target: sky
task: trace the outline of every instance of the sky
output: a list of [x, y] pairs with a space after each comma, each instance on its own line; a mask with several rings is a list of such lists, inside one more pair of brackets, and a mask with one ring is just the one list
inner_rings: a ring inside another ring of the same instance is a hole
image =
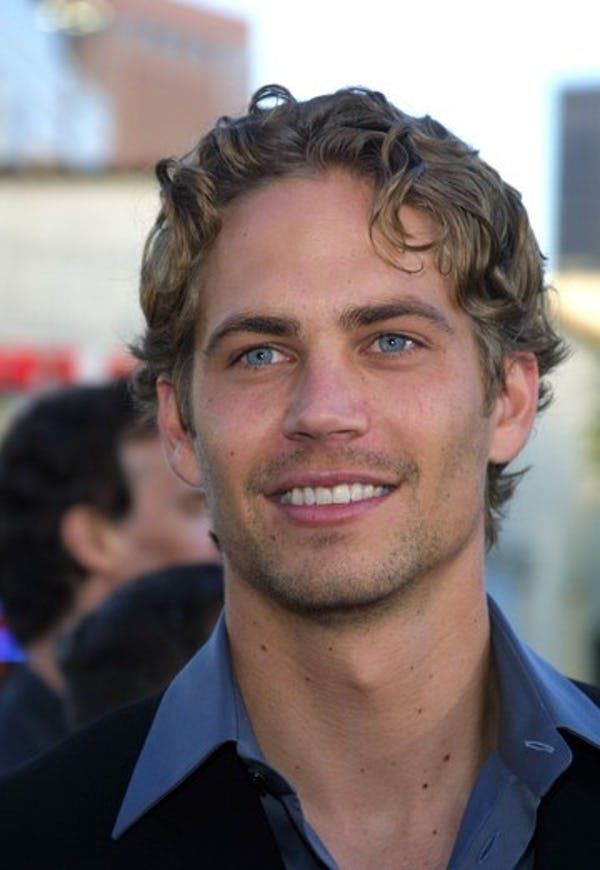
[[182, 0], [187, 3], [245, 18], [251, 33], [250, 89], [275, 81], [288, 87], [297, 97], [305, 98], [346, 85], [364, 85], [383, 91], [399, 108], [414, 114], [431, 114], [472, 145], [522, 194], [543, 250], [552, 257], [556, 228], [553, 213], [556, 207], [558, 164], [557, 144], [559, 92], [566, 84], [577, 87], [589, 82], [600, 85], [600, 44], [598, 40], [600, 6], [587, 0], [571, 0], [565, 3], [535, 0], [505, 0], [501, 3], [467, 0], [402, 3], [398, 0], [366, 0], [362, 4], [340, 0], [305, 0], [301, 4], [284, 0]]

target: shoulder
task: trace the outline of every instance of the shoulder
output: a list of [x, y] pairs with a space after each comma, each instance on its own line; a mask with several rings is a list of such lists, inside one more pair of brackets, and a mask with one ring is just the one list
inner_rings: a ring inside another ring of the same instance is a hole
[[24, 766], [3, 781], [0, 790], [0, 839], [3, 855], [16, 862], [5, 866], [22, 866], [23, 850], [29, 850], [31, 867], [37, 859], [43, 867], [43, 850], [59, 840], [75, 833], [92, 841], [96, 838], [109, 837], [119, 804], [157, 706], [157, 699], [150, 699], [135, 704], [114, 713], [76, 734], [46, 754]]
[[227, 870], [237, 870], [251, 853], [262, 869], [282, 868], [273, 835], [262, 809], [260, 798], [231, 744], [225, 744], [115, 841], [111, 834], [130, 779], [156, 711], [159, 698], [132, 705], [94, 724], [3, 782], [0, 791], [0, 837], [3, 870], [20, 870], [24, 867], [56, 866], [64, 870], [152, 870], [172, 866], [182, 870], [206, 866]]
[[600, 707], [600, 687], [576, 680], [570, 681], [581, 691], [589, 697], [596, 705]]
[[25, 667], [21, 667], [15, 674], [11, 675], [0, 696], [0, 776], [4, 775], [38, 754], [46, 750], [66, 737], [68, 729], [59, 697], [38, 678]]
[[[600, 747], [570, 733], [564, 733], [573, 755], [572, 762], [543, 799], [539, 807], [535, 849], [536, 866], [548, 870], [557, 870], [569, 866], [585, 868], [600, 866], [600, 753]], [[577, 687], [600, 708], [600, 691], [598, 687], [574, 681]]]
[[112, 780], [126, 778], [129, 764], [134, 764], [158, 704], [158, 698], [141, 701], [119, 710], [78, 732], [44, 755], [21, 768], [3, 781], [0, 799], [0, 809], [8, 796], [14, 798], [21, 794], [26, 795], [33, 787], [40, 799], [54, 795], [57, 778], [64, 785], [69, 784], [75, 786], [83, 780], [101, 771], [104, 778]]
[[573, 754], [573, 761], [542, 801], [538, 813], [535, 847], [536, 866], [545, 870], [561, 870], [566, 867], [590, 868], [600, 866], [600, 753], [600, 749], [569, 734], [567, 738]]

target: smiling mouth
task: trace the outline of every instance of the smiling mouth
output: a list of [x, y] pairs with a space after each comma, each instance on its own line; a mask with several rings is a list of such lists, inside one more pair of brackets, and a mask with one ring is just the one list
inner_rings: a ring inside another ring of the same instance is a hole
[[365, 484], [358, 482], [334, 485], [330, 487], [324, 486], [315, 486], [295, 487], [279, 494], [277, 500], [282, 504], [300, 506], [320, 506], [333, 504], [341, 505], [381, 498], [390, 493], [395, 487], [384, 485]]

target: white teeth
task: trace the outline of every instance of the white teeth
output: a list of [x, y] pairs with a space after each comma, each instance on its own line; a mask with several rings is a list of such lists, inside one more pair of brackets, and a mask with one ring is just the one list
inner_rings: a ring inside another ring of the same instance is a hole
[[351, 501], [357, 501], [362, 500], [364, 496], [363, 493], [363, 485], [359, 483], [353, 483], [351, 489]]
[[333, 494], [330, 488], [321, 487], [317, 487], [315, 491], [316, 497], [316, 505], [325, 505], [333, 503]]
[[333, 489], [333, 504], [348, 504], [351, 500], [350, 487], [346, 484], [342, 484], [340, 485], [336, 485]]
[[332, 487], [295, 487], [281, 494], [279, 501], [283, 504], [292, 504], [297, 506], [310, 505], [348, 504], [353, 502], [382, 497], [389, 491], [388, 487], [381, 485], [363, 484], [356, 482], [349, 484], [339, 484]]
[[310, 487], [305, 487], [303, 491], [304, 499], [304, 504], [309, 505], [313, 505], [316, 500], [316, 495], [314, 490]]

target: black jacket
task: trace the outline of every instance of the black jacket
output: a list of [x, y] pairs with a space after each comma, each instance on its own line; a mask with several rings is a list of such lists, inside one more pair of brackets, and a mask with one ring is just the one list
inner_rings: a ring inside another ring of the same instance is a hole
[[45, 752], [65, 738], [69, 732], [61, 698], [51, 689], [26, 665], [19, 665], [7, 679], [0, 693], [0, 776], [4, 776], [40, 753]]
[[[200, 870], [238, 870], [245, 867], [266, 870], [283, 867], [278, 849], [261, 804], [260, 797], [231, 744], [226, 745], [114, 842], [110, 836], [130, 777], [157, 706], [156, 699], [135, 704], [98, 722], [0, 784], [0, 864], [4, 870], [93, 870]], [[600, 865], [600, 751], [566, 734], [574, 754], [573, 762], [541, 803], [535, 837], [535, 867], [539, 870], [596, 870]], [[587, 690], [600, 703], [600, 694]]]

